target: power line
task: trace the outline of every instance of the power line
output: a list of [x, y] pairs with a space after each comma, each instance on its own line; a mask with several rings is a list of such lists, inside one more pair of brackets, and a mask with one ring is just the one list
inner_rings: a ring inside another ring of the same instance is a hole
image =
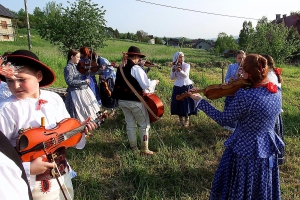
[[172, 8], [175, 9], [188, 11], [192, 12], [196, 12], [206, 14], [221, 16], [236, 18], [239, 18], [252, 20], [256, 20], [258, 21], [259, 19], [244, 17], [236, 16], [228, 15], [213, 13], [201, 11], [188, 9], [182, 8], [171, 6], [160, 4], [139, 0], [135, 0], [141, 2], [155, 5], [159, 6]]

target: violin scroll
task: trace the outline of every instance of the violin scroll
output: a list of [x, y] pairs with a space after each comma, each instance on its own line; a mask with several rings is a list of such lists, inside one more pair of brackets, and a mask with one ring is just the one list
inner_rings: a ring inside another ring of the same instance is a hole
[[153, 63], [149, 60], [144, 60], [146, 61], [141, 60], [139, 63], [139, 65], [142, 65], [148, 67], [158, 67], [156, 68], [160, 69], [162, 68], [158, 65], [154, 63]]

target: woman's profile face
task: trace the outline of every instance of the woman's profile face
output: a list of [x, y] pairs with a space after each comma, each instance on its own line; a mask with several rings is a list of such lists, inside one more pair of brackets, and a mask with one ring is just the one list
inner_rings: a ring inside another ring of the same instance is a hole
[[71, 62], [75, 64], [77, 64], [79, 62], [80, 58], [80, 53], [77, 53], [76, 55], [71, 58]]

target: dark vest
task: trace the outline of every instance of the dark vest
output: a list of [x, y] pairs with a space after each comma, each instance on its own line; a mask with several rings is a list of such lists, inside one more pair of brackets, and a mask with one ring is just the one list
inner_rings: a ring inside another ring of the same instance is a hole
[[31, 200], [33, 199], [31, 193], [31, 192], [26, 175], [26, 174], [23, 167], [22, 162], [19, 155], [17, 153], [13, 146], [11, 144], [7, 137], [1, 132], [0, 133], [0, 152], [1, 152], [5, 155], [10, 159], [15, 162], [16, 165], [21, 169], [22, 173], [22, 177], [26, 183], [28, 187], [28, 195]]
[[[118, 69], [116, 75], [115, 85], [113, 90], [112, 97], [113, 98], [119, 100], [123, 100], [140, 101], [138, 98], [130, 88], [125, 81], [120, 71], [120, 69]], [[138, 82], [131, 74], [131, 70], [134, 65], [135, 65], [132, 60], [128, 59], [126, 64], [125, 67], [122, 68], [125, 76], [127, 79], [139, 94], [142, 95], [143, 93], [143, 91]]]

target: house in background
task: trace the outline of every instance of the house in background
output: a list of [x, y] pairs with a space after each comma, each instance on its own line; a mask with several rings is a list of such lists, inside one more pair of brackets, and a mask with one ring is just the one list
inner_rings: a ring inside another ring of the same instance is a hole
[[198, 39], [192, 46], [193, 48], [200, 49], [208, 50], [212, 48], [214, 45], [211, 41], [207, 41], [203, 39]]
[[0, 4], [0, 23], [1, 21], [0, 28], [0, 41], [14, 41], [15, 37], [15, 32], [14, 28], [12, 24], [12, 19], [17, 18], [17, 16], [6, 8]]
[[168, 40], [168, 46], [172, 46], [175, 47], [179, 46], [179, 39], [174, 39], [172, 38]]
[[236, 50], [235, 50], [228, 49], [223, 52], [223, 57], [226, 58], [235, 57]]
[[300, 34], [300, 14], [295, 14], [288, 16], [287, 17], [285, 13], [281, 19], [281, 14], [276, 14], [276, 19], [272, 22], [274, 23], [276, 22], [278, 24], [284, 22], [284, 23], [286, 27], [290, 27], [292, 26], [296, 28], [299, 34]]
[[155, 44], [155, 39], [153, 35], [148, 35], [147, 37], [149, 38], [148, 43], [151, 44]]

